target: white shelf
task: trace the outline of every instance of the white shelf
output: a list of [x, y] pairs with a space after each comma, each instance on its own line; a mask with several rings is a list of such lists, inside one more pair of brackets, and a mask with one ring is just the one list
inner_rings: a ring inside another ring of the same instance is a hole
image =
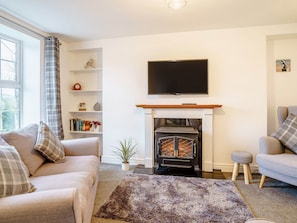
[[69, 113], [89, 113], [100, 114], [103, 112], [101, 111], [69, 111]]
[[97, 53], [102, 52], [102, 48], [91, 48], [93, 47], [89, 48], [82, 47], [76, 48], [78, 47], [73, 48], [73, 47], [70, 49], [68, 50], [73, 53], [77, 53], [78, 54], [88, 52], [86, 53], [93, 52]]
[[90, 73], [95, 71], [99, 71], [103, 69], [101, 68], [91, 68], [87, 69], [76, 69], [70, 70], [70, 72], [77, 73]]
[[70, 92], [75, 94], [78, 93], [98, 93], [103, 91], [98, 89], [94, 89], [92, 90], [70, 90]]
[[101, 135], [104, 133], [100, 132], [86, 131], [71, 131], [69, 132], [75, 134], [79, 134], [94, 135]]

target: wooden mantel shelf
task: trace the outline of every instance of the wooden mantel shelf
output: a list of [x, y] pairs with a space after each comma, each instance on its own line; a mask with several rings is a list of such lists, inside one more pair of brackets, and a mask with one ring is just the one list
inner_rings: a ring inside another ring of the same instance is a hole
[[174, 105], [166, 104], [137, 104], [136, 107], [144, 108], [148, 108], [167, 109], [171, 109], [169, 108], [176, 109], [195, 109], [213, 109], [222, 107], [222, 105], [214, 104], [200, 105], [202, 104], [178, 104]]

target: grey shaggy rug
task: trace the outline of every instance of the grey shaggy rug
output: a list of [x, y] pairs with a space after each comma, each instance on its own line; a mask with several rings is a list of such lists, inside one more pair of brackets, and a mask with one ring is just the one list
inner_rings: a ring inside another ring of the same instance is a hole
[[222, 223], [226, 222], [243, 223], [248, 219], [253, 217], [251, 212], [247, 207], [232, 181], [200, 178], [182, 177], [174, 176], [135, 174], [128, 174], [115, 189], [105, 203], [100, 207], [95, 216], [98, 217], [125, 221], [135, 223], [154, 223], [158, 222], [167, 223], [202, 223], [217, 222]]

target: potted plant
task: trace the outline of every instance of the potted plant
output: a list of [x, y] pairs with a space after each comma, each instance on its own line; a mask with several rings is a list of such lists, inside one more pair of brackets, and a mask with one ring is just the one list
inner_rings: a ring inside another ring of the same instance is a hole
[[136, 146], [137, 145], [133, 144], [131, 138], [129, 140], [125, 139], [123, 141], [119, 141], [120, 146], [118, 147], [113, 147], [116, 148], [116, 152], [115, 150], [114, 152], [118, 158], [120, 158], [122, 162], [122, 170], [129, 170], [129, 162], [130, 158], [136, 154], [135, 148]]

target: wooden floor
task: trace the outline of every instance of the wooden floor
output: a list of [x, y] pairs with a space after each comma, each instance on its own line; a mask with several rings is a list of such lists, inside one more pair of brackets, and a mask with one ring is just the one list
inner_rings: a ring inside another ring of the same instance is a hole
[[195, 172], [194, 169], [190, 168], [159, 168], [159, 170], [155, 170], [155, 168], [145, 168], [144, 165], [137, 165], [135, 168], [134, 173], [139, 173], [163, 175], [185, 176], [192, 177], [198, 177], [216, 179], [226, 179], [226, 178], [223, 173], [219, 170], [215, 170], [212, 172], [202, 172], [204, 171]]

